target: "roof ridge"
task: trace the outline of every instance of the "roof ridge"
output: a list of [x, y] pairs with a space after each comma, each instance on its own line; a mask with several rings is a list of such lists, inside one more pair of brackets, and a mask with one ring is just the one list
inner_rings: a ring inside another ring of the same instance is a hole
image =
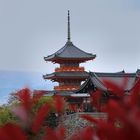
[[[52, 54], [53, 55], [57, 54], [58, 56], [62, 54], [65, 50], [66, 48], [70, 47], [74, 47], [78, 50], [89, 55], [95, 55], [96, 58], [96, 54], [88, 53], [79, 48], [72, 43], [74, 42], [68, 41], [67, 41], [65, 45], [56, 52]], [[71, 46], [66, 45], [69, 43], [71, 43]], [[50, 55], [50, 56], [51, 56], [52, 55]]]
[[[91, 53], [88, 53], [79, 48], [72, 43], [74, 47], [77, 48], [79, 50], [85, 53], [90, 54], [90, 55], [94, 55], [94, 54]], [[96, 54], [95, 55], [96, 55]]]
[[93, 73], [96, 79], [108, 90], [108, 89], [105, 85], [98, 77], [95, 73]]

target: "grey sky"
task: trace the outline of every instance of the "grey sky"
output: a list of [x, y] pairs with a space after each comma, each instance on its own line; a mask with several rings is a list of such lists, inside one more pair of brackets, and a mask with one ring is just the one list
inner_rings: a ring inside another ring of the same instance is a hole
[[68, 0], [0, 0], [0, 70], [32, 71], [41, 71], [43, 74], [52, 72], [54, 67], [53, 64], [49, 63], [46, 64], [43, 57], [53, 53], [64, 45], [66, 41], [67, 36], [67, 10], [71, 10], [71, 30], [72, 40], [75, 45], [80, 48], [87, 52], [96, 53], [97, 55], [95, 60], [85, 64], [87, 71], [111, 71], [115, 72], [124, 69], [128, 72], [134, 72], [138, 68], [140, 68], [140, 1], [138, 0]]

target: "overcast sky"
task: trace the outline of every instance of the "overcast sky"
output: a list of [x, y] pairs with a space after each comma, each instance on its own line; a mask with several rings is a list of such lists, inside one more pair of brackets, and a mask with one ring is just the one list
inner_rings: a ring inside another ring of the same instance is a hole
[[71, 18], [71, 31], [72, 41], [76, 46], [85, 51], [91, 53], [98, 55], [95, 60], [85, 64], [87, 71], [101, 71], [116, 72], [124, 69], [128, 72], [134, 72], [138, 68], [140, 68], [140, 0], [68, 0], [0, 0], [0, 70], [32, 71], [42, 72], [43, 74], [52, 72], [55, 66], [50, 63], [45, 63], [42, 57], [49, 55], [53, 53], [59, 49], [65, 44], [67, 37], [67, 10], [70, 10]]

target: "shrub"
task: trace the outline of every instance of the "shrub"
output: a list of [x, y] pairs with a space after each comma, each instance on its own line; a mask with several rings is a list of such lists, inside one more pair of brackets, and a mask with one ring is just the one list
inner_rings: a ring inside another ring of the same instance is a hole
[[0, 108], [0, 126], [2, 126], [9, 122], [15, 122], [15, 118], [13, 114], [11, 112], [9, 108], [10, 107], [6, 107], [4, 106]]
[[[120, 87], [108, 81], [106, 82], [110, 87], [113, 93], [119, 97], [119, 100], [109, 100], [100, 110], [104, 112], [107, 112], [108, 116], [106, 120], [98, 120], [90, 116], [85, 115], [81, 116], [83, 118], [94, 124], [97, 127], [88, 126], [77, 133], [73, 134], [70, 140], [132, 140], [132, 139], [136, 140], [140, 140], [140, 81], [139, 79], [133, 89], [129, 92], [131, 96], [125, 96], [123, 86]], [[20, 102], [18, 106], [15, 106], [12, 110], [15, 115], [19, 118], [20, 122], [16, 124], [9, 122], [4, 125], [0, 128], [0, 140], [61, 140], [65, 139], [65, 128], [61, 127], [54, 129], [47, 127], [49, 126], [44, 126], [44, 122], [45, 118], [49, 115], [53, 108], [55, 107], [56, 112], [59, 114], [63, 111], [64, 103], [63, 99], [59, 96], [55, 96], [53, 103], [41, 101], [42, 96], [40, 93], [35, 96], [31, 96], [31, 91], [28, 89], [24, 89], [19, 91], [17, 95]], [[37, 108], [36, 105], [40, 100], [40, 104]], [[34, 112], [34, 107], [36, 108]], [[93, 99], [96, 100], [96, 98]]]

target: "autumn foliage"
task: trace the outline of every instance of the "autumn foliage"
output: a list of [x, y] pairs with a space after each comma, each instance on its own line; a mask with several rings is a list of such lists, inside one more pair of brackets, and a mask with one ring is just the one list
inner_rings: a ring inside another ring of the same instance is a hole
[[[107, 113], [107, 119], [103, 120], [94, 118], [90, 116], [86, 115], [80, 116], [84, 119], [88, 121], [95, 126], [88, 126], [84, 128], [77, 133], [73, 134], [70, 138], [70, 140], [140, 140], [140, 80], [137, 81], [133, 89], [129, 90], [129, 95], [126, 95], [123, 88], [127, 82], [124, 79], [124, 85], [120, 87], [120, 86], [116, 85], [109, 81], [106, 81], [106, 83], [111, 90], [114, 95], [119, 97], [119, 100], [115, 100], [111, 99], [101, 108], [101, 111]], [[44, 121], [51, 111], [54, 106], [56, 113], [61, 114], [64, 110], [64, 100], [59, 96], [55, 96], [54, 103], [45, 103], [38, 108], [37, 111], [34, 111], [34, 107], [39, 101], [42, 96], [42, 92], [33, 95], [29, 89], [23, 89], [17, 93], [17, 97], [19, 101], [19, 104], [11, 108], [12, 113], [18, 118], [17, 123], [7, 123], [0, 127], [0, 140], [61, 140], [66, 139], [65, 134], [66, 129], [62, 125], [55, 129], [50, 128], [46, 125], [44, 125]], [[96, 102], [100, 96], [92, 96], [93, 100]], [[97, 91], [100, 92], [102, 91]]]

